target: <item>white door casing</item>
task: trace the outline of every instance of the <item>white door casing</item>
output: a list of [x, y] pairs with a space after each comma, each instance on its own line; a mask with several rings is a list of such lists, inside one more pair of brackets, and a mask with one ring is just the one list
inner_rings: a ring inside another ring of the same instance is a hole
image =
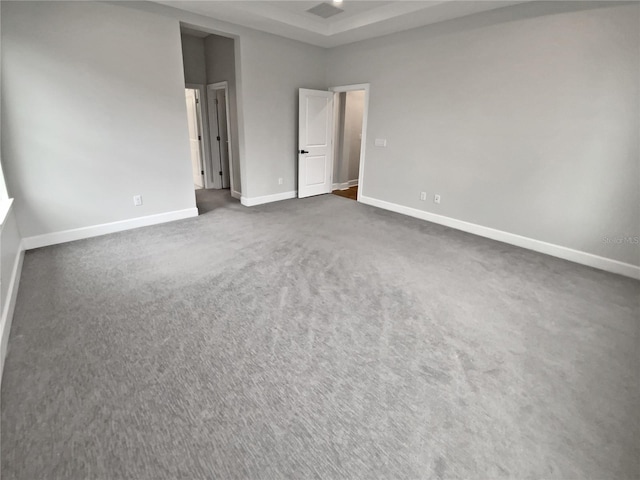
[[299, 121], [298, 164], [298, 197], [302, 198], [315, 195], [330, 193], [332, 189], [333, 157], [333, 104], [334, 92], [305, 89], [300, 88], [299, 93]]

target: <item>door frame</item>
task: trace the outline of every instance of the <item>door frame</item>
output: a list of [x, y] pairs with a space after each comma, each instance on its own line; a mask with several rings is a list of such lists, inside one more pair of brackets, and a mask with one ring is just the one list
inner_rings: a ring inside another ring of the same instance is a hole
[[[230, 117], [230, 106], [229, 89], [228, 80], [207, 85], [207, 93], [209, 94], [218, 90], [224, 90], [225, 94], [226, 125], [227, 129], [228, 153], [228, 159], [229, 163], [228, 167], [229, 175], [229, 184], [232, 197], [236, 198], [240, 198], [240, 193], [236, 190], [234, 182], [234, 164], [232, 142], [232, 135]], [[215, 113], [209, 109], [209, 116], [211, 119], [211, 115], [215, 115]], [[215, 93], [208, 97], [215, 99]], [[221, 180], [220, 188], [222, 188], [222, 178]], [[211, 148], [213, 148], [213, 144], [211, 142]], [[213, 125], [211, 121], [209, 125]], [[212, 139], [210, 135], [210, 143]]]
[[[362, 83], [342, 86], [338, 86], [329, 88], [329, 91], [334, 92], [334, 105], [335, 103], [335, 98], [339, 93], [353, 91], [359, 91], [364, 90], [363, 122], [362, 123], [361, 142], [358, 184], [357, 201], [360, 202], [364, 188], [364, 170], [366, 154], [365, 155], [366, 143], [366, 137], [368, 118], [369, 101], [370, 87], [370, 83]], [[334, 146], [337, 142], [339, 133], [337, 129], [339, 125], [334, 125]]]
[[185, 89], [192, 89], [197, 91], [197, 97], [196, 110], [198, 122], [198, 128], [201, 129], [200, 134], [203, 140], [200, 142], [201, 148], [202, 167], [204, 171], [204, 189], [212, 188], [210, 179], [211, 157], [208, 120], [208, 112], [206, 90], [204, 84], [197, 84], [185, 83]]

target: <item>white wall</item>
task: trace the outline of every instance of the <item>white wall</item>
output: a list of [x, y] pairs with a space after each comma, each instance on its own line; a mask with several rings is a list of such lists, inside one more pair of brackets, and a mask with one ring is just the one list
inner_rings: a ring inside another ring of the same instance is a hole
[[[178, 23], [171, 19], [110, 4], [87, 2], [2, 2], [2, 156], [10, 194], [15, 197], [17, 218], [23, 237], [29, 237], [175, 211], [193, 213], [195, 205], [191, 174]], [[135, 193], [143, 196], [144, 206], [134, 207], [132, 197]]]
[[239, 145], [238, 123], [237, 106], [237, 92], [235, 68], [236, 68], [234, 39], [215, 35], [210, 35], [204, 39], [205, 41], [206, 75], [207, 84], [211, 84], [226, 81], [228, 82], [229, 107], [229, 117], [231, 141], [231, 156], [233, 164], [234, 188], [238, 193], [242, 193], [240, 169], [239, 158], [240, 160]]
[[185, 83], [190, 84], [206, 85], [207, 81], [207, 74], [205, 64], [205, 45], [204, 38], [202, 38], [182, 33], [181, 36], [181, 41], [184, 75]]
[[[638, 245], [607, 243], [602, 239], [640, 235], [639, 96], [639, 4], [627, 4], [595, 8], [588, 2], [543, 2], [512, 7], [332, 49], [328, 61], [328, 84], [337, 85], [371, 82], [367, 154], [363, 195], [415, 209], [423, 210], [639, 266]], [[374, 138], [387, 138], [388, 148], [374, 147]], [[430, 201], [436, 192], [443, 197], [440, 206]], [[428, 202], [419, 201], [420, 191], [428, 192]]]

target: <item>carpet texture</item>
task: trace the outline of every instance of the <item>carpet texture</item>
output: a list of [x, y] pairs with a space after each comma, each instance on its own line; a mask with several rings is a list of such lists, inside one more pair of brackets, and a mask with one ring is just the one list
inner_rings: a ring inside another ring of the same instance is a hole
[[639, 477], [639, 389], [638, 380], [639, 282], [364, 205], [332, 195], [245, 208], [223, 192], [200, 191], [198, 199], [201, 217], [26, 252], [2, 388], [2, 479], [404, 479], [459, 478], [631, 479]]

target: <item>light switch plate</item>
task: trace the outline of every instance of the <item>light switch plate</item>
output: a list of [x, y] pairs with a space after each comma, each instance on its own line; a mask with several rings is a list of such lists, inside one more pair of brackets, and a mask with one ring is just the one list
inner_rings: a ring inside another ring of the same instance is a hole
[[386, 147], [387, 145], [387, 140], [385, 139], [376, 138], [375, 141], [375, 146], [380, 147]]

